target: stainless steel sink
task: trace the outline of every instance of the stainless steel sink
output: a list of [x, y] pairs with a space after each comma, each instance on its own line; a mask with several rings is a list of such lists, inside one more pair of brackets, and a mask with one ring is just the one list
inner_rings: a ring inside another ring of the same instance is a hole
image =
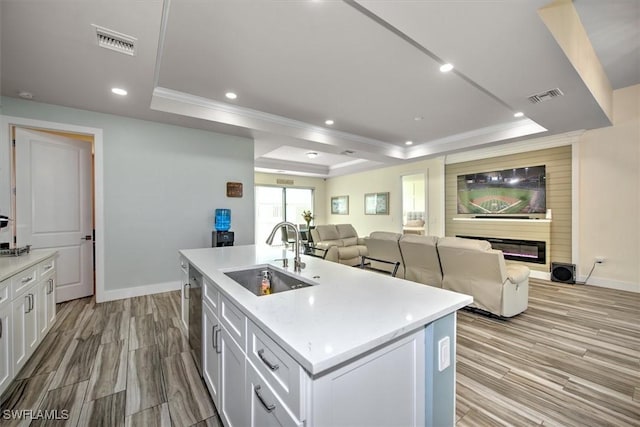
[[291, 275], [266, 265], [264, 266], [254, 266], [247, 269], [238, 270], [226, 272], [224, 274], [254, 294], [259, 296], [263, 296], [261, 289], [262, 278], [265, 271], [270, 272], [271, 284], [271, 293], [278, 293], [302, 288], [314, 285], [313, 284]]

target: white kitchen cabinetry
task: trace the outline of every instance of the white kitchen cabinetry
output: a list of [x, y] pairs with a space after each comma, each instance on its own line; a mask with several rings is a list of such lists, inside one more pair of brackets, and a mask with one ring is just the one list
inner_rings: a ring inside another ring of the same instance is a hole
[[6, 278], [0, 285], [0, 320], [2, 324], [2, 332], [0, 338], [0, 392], [1, 394], [11, 381], [18, 373], [41, 342], [55, 320], [56, 311], [55, 298], [55, 284], [56, 276], [54, 253], [47, 256], [35, 254], [31, 254], [13, 259], [0, 261], [0, 274]]
[[32, 286], [22, 290], [12, 301], [13, 344], [13, 369], [16, 374], [22, 368], [34, 350], [38, 343], [39, 333], [36, 312], [37, 294], [34, 284]]
[[245, 386], [245, 361], [246, 357], [243, 351], [231, 336], [225, 327], [223, 326], [220, 339], [221, 351], [221, 406], [219, 412], [224, 425], [228, 427], [243, 427], [247, 425], [247, 412]]
[[[246, 426], [257, 427], [266, 426], [317, 427], [341, 425], [358, 426], [383, 425], [397, 425], [416, 426], [425, 425], [425, 380], [425, 339], [424, 328], [396, 340], [345, 365], [314, 378], [310, 375], [273, 339], [245, 316], [239, 309], [220, 293], [215, 283], [205, 278], [203, 310], [203, 376], [223, 422], [226, 427]], [[219, 303], [214, 310], [212, 302]]]
[[188, 315], [188, 306], [189, 308], [188, 299], [189, 283], [188, 266], [188, 262], [182, 257], [180, 258], [181, 276], [181, 318], [183, 326], [188, 335], [188, 326], [189, 322]]
[[220, 408], [220, 359], [221, 349], [220, 340], [221, 326], [217, 316], [217, 312], [208, 303], [203, 302], [203, 312], [202, 349], [203, 353], [202, 358], [202, 374], [214, 404], [216, 408]]
[[271, 426], [298, 427], [304, 425], [294, 417], [287, 409], [285, 405], [276, 393], [264, 379], [260, 375], [252, 363], [247, 363], [247, 388], [246, 392], [249, 400], [249, 419], [248, 426], [253, 427]]
[[5, 389], [12, 378], [11, 347], [12, 319], [12, 314], [11, 305], [9, 297], [10, 287], [10, 280], [6, 280], [0, 284], [0, 392]]

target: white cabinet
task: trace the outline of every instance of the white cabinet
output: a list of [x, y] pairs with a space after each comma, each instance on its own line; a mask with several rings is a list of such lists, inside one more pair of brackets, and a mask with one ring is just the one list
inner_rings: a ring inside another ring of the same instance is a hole
[[11, 360], [11, 346], [12, 324], [12, 313], [11, 304], [9, 300], [10, 280], [0, 283], [0, 393], [6, 388], [13, 378], [12, 372], [13, 372]]
[[247, 387], [246, 391], [249, 403], [249, 421], [247, 425], [251, 427], [275, 426], [292, 427], [299, 427], [304, 424], [299, 421], [288, 411], [286, 406], [277, 394], [258, 372], [252, 363], [247, 363]]
[[219, 408], [219, 412], [224, 425], [228, 427], [243, 427], [247, 425], [247, 419], [245, 385], [245, 361], [246, 357], [242, 349], [235, 341], [223, 326], [221, 333], [220, 347], [221, 355], [221, 405]]
[[4, 391], [13, 378], [21, 369], [43, 339], [50, 329], [56, 315], [55, 294], [55, 286], [56, 274], [54, 257], [51, 256], [40, 262], [18, 270], [14, 275], [0, 284], [0, 319], [1, 325], [0, 344], [0, 394]]
[[221, 347], [220, 340], [221, 326], [215, 311], [208, 303], [203, 303], [203, 312], [202, 349], [203, 353], [202, 358], [202, 374], [214, 404], [218, 409], [220, 406], [220, 361]]
[[12, 329], [13, 341], [13, 370], [16, 374], [22, 368], [34, 350], [38, 343], [39, 334], [36, 313], [36, 291], [34, 285], [21, 291], [12, 302], [12, 321], [13, 325]]
[[181, 276], [181, 318], [183, 326], [188, 335], [188, 326], [189, 322], [188, 315], [188, 306], [189, 308], [188, 299], [188, 290], [189, 286], [188, 263], [183, 257], [180, 258]]

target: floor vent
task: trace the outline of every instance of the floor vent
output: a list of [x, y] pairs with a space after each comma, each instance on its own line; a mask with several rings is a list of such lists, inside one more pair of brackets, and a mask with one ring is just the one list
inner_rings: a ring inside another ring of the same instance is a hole
[[93, 25], [96, 31], [98, 46], [125, 54], [135, 56], [136, 52], [136, 44], [137, 38], [130, 36], [108, 29], [94, 25]]
[[559, 88], [555, 88], [544, 92], [529, 96], [528, 99], [531, 103], [536, 104], [542, 102], [547, 101], [555, 97], [564, 96], [563, 92]]

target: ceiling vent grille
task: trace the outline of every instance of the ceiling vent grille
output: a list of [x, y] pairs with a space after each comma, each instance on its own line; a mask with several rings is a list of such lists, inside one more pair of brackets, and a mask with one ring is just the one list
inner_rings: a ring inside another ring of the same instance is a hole
[[136, 56], [136, 46], [137, 38], [130, 36], [108, 29], [94, 25], [96, 32], [98, 46], [132, 56]]
[[340, 153], [340, 154], [345, 155], [351, 155], [355, 153], [355, 151], [349, 150], [345, 150]]
[[528, 99], [531, 103], [535, 104], [549, 100], [556, 97], [564, 96], [563, 92], [559, 88], [555, 88], [544, 92], [529, 96]]

